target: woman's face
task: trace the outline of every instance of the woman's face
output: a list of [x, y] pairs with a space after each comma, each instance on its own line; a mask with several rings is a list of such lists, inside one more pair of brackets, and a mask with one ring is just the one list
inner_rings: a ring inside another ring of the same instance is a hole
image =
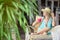
[[47, 12], [43, 12], [43, 16], [47, 16], [49, 14]]

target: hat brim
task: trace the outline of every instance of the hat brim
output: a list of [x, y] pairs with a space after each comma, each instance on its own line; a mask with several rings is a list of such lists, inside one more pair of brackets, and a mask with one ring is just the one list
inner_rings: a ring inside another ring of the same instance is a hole
[[44, 10], [46, 9], [41, 9], [42, 12], [46, 11]]
[[41, 9], [42, 12], [45, 12], [50, 13], [52, 11], [49, 9]]

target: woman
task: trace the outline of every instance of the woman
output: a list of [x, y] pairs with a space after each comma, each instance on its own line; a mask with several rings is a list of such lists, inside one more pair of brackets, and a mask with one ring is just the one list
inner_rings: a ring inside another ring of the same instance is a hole
[[[51, 12], [51, 10], [47, 7], [44, 9], [42, 9], [43, 14], [44, 18], [43, 16], [42, 21], [40, 25], [37, 30], [37, 33], [33, 33], [36, 34], [47, 34], [45, 33], [50, 34], [50, 32], [47, 32], [52, 29], [53, 26], [55, 26], [54, 16]], [[41, 20], [40, 21], [36, 19], [36, 21], [31, 25], [33, 26], [39, 23]], [[41, 17], [40, 16], [40, 18], [41, 18]]]

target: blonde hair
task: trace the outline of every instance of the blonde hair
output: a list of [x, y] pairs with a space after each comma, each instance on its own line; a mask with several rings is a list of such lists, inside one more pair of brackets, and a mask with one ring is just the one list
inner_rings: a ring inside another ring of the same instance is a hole
[[51, 9], [49, 7], [45, 7], [45, 9], [40, 10], [43, 12], [47, 12], [48, 13], [50, 17], [52, 17], [51, 14]]

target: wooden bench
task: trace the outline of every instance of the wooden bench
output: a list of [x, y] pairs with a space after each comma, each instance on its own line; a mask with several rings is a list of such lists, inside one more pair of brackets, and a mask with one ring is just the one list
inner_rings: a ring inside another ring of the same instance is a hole
[[52, 40], [52, 39], [51, 35], [30, 35], [30, 40]]

